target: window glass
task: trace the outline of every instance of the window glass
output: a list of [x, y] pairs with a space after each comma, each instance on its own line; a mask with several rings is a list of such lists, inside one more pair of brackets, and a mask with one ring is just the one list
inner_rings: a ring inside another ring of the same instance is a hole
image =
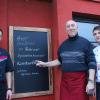
[[99, 24], [93, 23], [89, 23], [80, 21], [78, 22], [77, 20], [78, 26], [78, 34], [83, 37], [87, 39], [91, 42], [95, 42], [95, 40], [92, 33], [93, 28]]

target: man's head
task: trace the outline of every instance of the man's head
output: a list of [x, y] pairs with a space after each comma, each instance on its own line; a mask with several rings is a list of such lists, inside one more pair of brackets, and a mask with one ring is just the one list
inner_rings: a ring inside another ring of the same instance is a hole
[[94, 27], [93, 31], [93, 35], [96, 41], [100, 44], [100, 25], [97, 25], [99, 26]]
[[68, 34], [69, 37], [73, 37], [77, 35], [78, 31], [78, 26], [76, 22], [72, 20], [70, 20], [66, 22], [66, 30]]
[[2, 29], [0, 29], [0, 42], [2, 39], [3, 32]]

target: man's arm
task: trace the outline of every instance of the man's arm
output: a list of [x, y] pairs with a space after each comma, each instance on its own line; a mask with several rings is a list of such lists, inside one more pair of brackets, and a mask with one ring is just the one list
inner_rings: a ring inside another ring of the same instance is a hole
[[88, 82], [86, 88], [86, 90], [87, 94], [92, 95], [94, 94], [95, 84], [95, 69], [89, 69], [89, 73]]
[[36, 66], [43, 67], [53, 67], [57, 66], [61, 64], [58, 59], [55, 60], [47, 62], [37, 61], [36, 62]]
[[7, 72], [6, 74], [7, 86], [7, 93], [6, 98], [7, 100], [11, 100], [12, 96], [12, 85], [11, 87], [12, 83], [12, 72]]
[[8, 89], [11, 89], [11, 87], [12, 75], [11, 76], [12, 73], [11, 72], [7, 72], [6, 74], [7, 86]]
[[86, 91], [88, 95], [89, 94], [92, 95], [95, 87], [95, 72], [97, 67], [96, 62], [95, 56], [93, 52], [93, 46], [89, 41], [88, 49], [86, 55], [86, 57], [87, 55], [86, 60], [88, 64], [89, 69], [88, 72], [88, 82], [86, 87]]
[[95, 69], [89, 69], [89, 78], [88, 78], [91, 82], [91, 79], [94, 83], [95, 75]]

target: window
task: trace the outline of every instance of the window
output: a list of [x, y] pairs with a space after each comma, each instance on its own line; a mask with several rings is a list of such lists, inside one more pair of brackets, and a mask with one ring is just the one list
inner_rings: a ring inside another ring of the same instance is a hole
[[93, 36], [92, 31], [94, 27], [100, 24], [100, 20], [88, 19], [87, 17], [87, 19], [82, 17], [74, 16], [73, 18], [78, 24], [78, 34], [83, 37], [89, 40], [90, 42], [95, 43], [95, 40]]

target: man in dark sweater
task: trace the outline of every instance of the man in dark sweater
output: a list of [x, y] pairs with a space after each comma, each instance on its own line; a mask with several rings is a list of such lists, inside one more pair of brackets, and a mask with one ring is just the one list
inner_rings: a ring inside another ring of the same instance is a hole
[[53, 61], [47, 62], [37, 61], [37, 64], [35, 65], [42, 67], [49, 67], [61, 65], [62, 74], [61, 85], [60, 96], [60, 100], [89, 100], [89, 96], [87, 95], [93, 94], [94, 88], [94, 80], [96, 65], [95, 57], [94, 56], [91, 43], [89, 41], [82, 37], [78, 36], [78, 27], [76, 22], [72, 20], [69, 20], [66, 24], [66, 28], [69, 38], [62, 43], [58, 50], [58, 59], [57, 59]]
[[[11, 85], [12, 80], [11, 82], [12, 77], [12, 73], [11, 73], [14, 69], [9, 55], [7, 51], [5, 49], [1, 48], [0, 49], [0, 100], [11, 100], [12, 96], [12, 87], [11, 89], [12, 85], [11, 87], [12, 83]], [[2, 39], [3, 31], [0, 29], [0, 42]]]

